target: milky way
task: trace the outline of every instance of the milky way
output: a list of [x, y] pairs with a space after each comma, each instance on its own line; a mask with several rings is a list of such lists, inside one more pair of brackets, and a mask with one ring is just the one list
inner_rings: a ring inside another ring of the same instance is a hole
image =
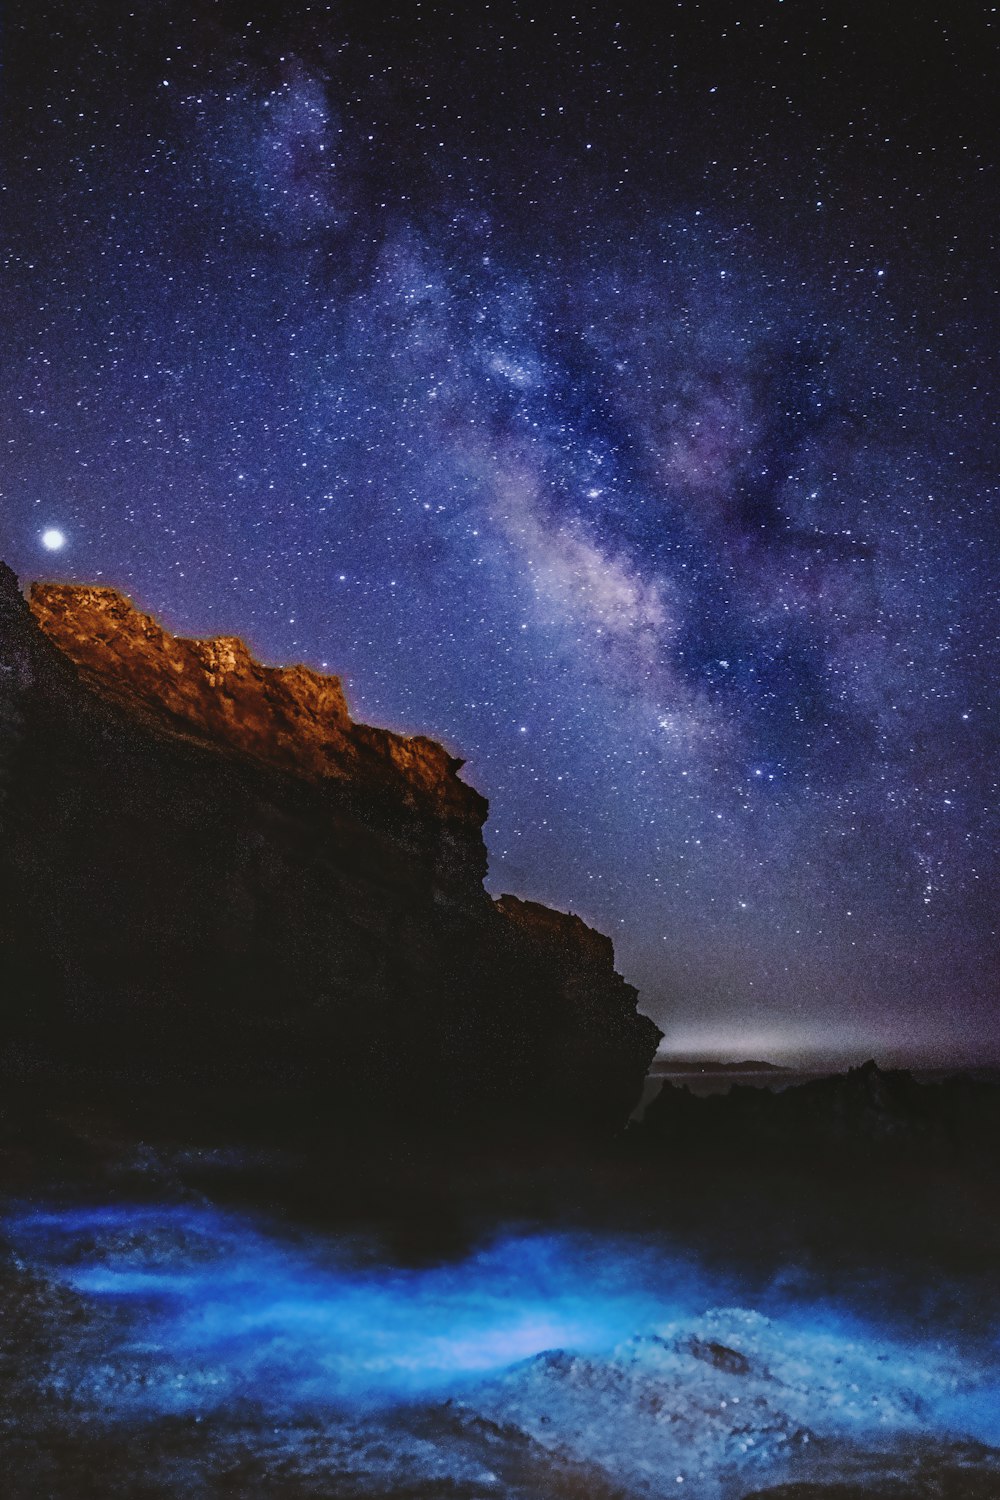
[[[40, 5], [11, 18], [6, 39], [2, 549], [21, 575], [108, 580], [185, 633], [241, 632], [265, 660], [302, 660], [343, 674], [355, 717], [440, 737], [469, 760], [466, 776], [490, 797], [491, 885], [577, 911], [614, 936], [620, 965], [675, 1046], [901, 1057], [995, 1058], [996, 731], [996, 320], [992, 232], [997, 200], [989, 121], [998, 18], [987, 5], [895, 24], [860, 5], [665, 5], [655, 25], [620, 7], [421, 7], [177, 5]], [[64, 533], [59, 553], [42, 550], [46, 528]]]

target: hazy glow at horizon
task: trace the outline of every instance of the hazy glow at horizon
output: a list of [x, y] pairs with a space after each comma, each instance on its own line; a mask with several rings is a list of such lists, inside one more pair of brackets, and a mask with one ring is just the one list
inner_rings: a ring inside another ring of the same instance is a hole
[[873, 1057], [882, 1066], [959, 1066], [960, 1060], [957, 1050], [943, 1047], [939, 1038], [915, 1035], [909, 1039], [909, 1045], [901, 1048], [898, 1039], [858, 1032], [823, 1031], [805, 1025], [795, 1028], [742, 1025], [737, 1022], [669, 1027], [657, 1050], [657, 1058], [727, 1062], [752, 1060], [804, 1066], [852, 1066]]

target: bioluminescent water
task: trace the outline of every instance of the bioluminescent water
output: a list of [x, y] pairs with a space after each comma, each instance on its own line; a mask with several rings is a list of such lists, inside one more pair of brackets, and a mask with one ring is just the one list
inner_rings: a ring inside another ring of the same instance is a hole
[[463, 1261], [417, 1269], [380, 1264], [358, 1243], [278, 1235], [245, 1218], [208, 1208], [116, 1207], [24, 1211], [7, 1229], [15, 1246], [77, 1292], [124, 1308], [128, 1350], [134, 1355], [155, 1353], [189, 1369], [212, 1368], [212, 1385], [159, 1387], [151, 1392], [177, 1407], [265, 1387], [282, 1401], [420, 1396], [504, 1367], [551, 1347], [599, 1353], [670, 1312], [698, 1307], [697, 1278], [689, 1267], [681, 1278], [637, 1244], [613, 1246], [551, 1233], [501, 1236]]
[[83, 1343], [67, 1384], [117, 1413], [197, 1414], [247, 1402], [274, 1412], [351, 1406], [368, 1409], [445, 1398], [485, 1401], [485, 1408], [530, 1429], [536, 1407], [555, 1432], [562, 1420], [577, 1431], [588, 1400], [611, 1430], [642, 1422], [651, 1389], [676, 1402], [696, 1391], [696, 1421], [727, 1440], [767, 1405], [767, 1430], [807, 1431], [809, 1424], [849, 1430], [855, 1437], [898, 1429], [918, 1433], [965, 1433], [1000, 1444], [1000, 1360], [987, 1335], [972, 1356], [943, 1328], [887, 1329], [843, 1299], [812, 1302], [781, 1290], [780, 1280], [755, 1289], [700, 1269], [693, 1261], [647, 1239], [595, 1234], [502, 1233], [463, 1259], [417, 1268], [388, 1264], [359, 1241], [288, 1230], [205, 1206], [114, 1206], [87, 1208], [32, 1207], [7, 1220], [7, 1236], [21, 1264], [70, 1290], [105, 1317], [101, 1347]]

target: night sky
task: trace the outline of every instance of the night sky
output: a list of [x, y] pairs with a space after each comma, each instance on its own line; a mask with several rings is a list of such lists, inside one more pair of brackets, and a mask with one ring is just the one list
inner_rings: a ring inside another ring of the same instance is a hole
[[148, 3], [12, 5], [4, 34], [0, 552], [22, 576], [112, 582], [184, 634], [241, 633], [266, 661], [304, 661], [342, 674], [355, 718], [438, 737], [469, 761], [464, 775], [489, 796], [490, 885], [575, 911], [614, 936], [619, 964], [676, 1051], [915, 1060], [1000, 1058], [997, 994], [997, 362], [996, 6], [760, 1], [629, 6]]

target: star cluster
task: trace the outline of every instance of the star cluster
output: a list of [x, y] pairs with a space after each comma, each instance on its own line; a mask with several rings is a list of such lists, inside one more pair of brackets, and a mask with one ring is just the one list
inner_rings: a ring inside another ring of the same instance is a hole
[[898, 18], [861, 4], [666, 3], [652, 19], [626, 7], [174, 4], [40, 6], [10, 24], [6, 84], [3, 551], [22, 574], [113, 581], [185, 633], [241, 632], [266, 660], [303, 660], [343, 675], [355, 717], [439, 736], [469, 759], [468, 777], [490, 797], [491, 884], [577, 911], [614, 936], [620, 965], [676, 1047], [767, 1048], [771, 1054], [963, 1059], [1000, 1056], [996, 1016], [997, 740], [995, 173], [989, 122], [999, 16], [987, 5]]

